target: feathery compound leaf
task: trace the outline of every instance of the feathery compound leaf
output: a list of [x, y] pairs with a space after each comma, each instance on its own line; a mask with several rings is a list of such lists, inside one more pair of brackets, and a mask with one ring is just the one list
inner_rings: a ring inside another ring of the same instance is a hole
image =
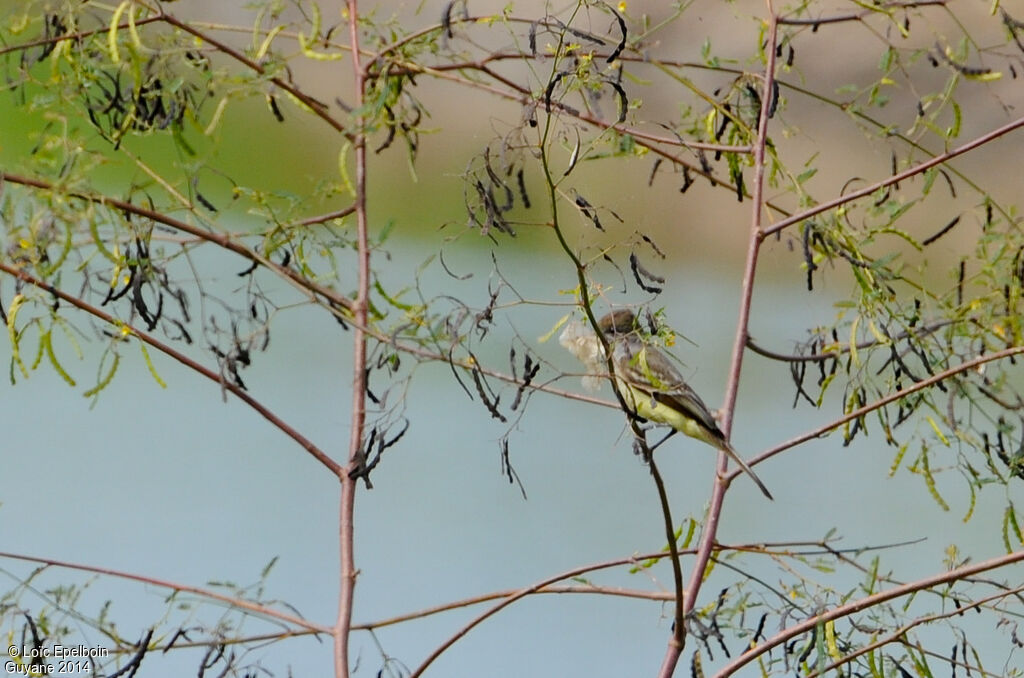
[[161, 388], [166, 388], [167, 386], [166, 382], [162, 379], [156, 370], [155, 366], [152, 361], [144, 342], [139, 341], [139, 346], [148, 369], [153, 378]]
[[939, 506], [945, 511], [949, 511], [951, 509], [939, 492], [933, 475], [930, 468], [928, 450], [924, 449], [919, 459], [918, 469], [924, 478], [926, 486], [930, 494]]
[[76, 386], [76, 382], [63, 367], [57, 358], [52, 345], [52, 331], [48, 330], [42, 334], [41, 340], [48, 358], [55, 371], [72, 387]]
[[12, 365], [10, 377], [12, 385], [15, 383], [13, 367], [17, 365], [25, 378], [29, 377], [28, 371], [22, 360], [20, 353], [20, 335], [16, 329], [16, 320], [19, 311], [25, 301], [25, 296], [19, 293], [13, 298], [7, 313], [7, 327], [12, 353]]
[[111, 383], [119, 365], [120, 356], [116, 353], [113, 353], [113, 361], [106, 375], [92, 388], [84, 392], [82, 396], [89, 397], [95, 396]]

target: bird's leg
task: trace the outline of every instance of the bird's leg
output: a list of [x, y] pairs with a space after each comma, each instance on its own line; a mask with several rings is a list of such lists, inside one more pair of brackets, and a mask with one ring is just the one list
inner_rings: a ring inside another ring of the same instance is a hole
[[650, 462], [652, 455], [652, 450], [648, 445], [645, 437], [645, 433], [641, 430], [640, 432], [634, 431], [633, 448], [634, 454], [642, 458], [645, 464]]
[[652, 453], [670, 438], [678, 432], [674, 428], [670, 432], [654, 445], [649, 448]]

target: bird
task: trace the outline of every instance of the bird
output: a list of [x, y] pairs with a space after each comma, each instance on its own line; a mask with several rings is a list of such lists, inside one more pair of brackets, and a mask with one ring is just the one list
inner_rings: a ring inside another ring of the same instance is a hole
[[708, 444], [726, 453], [753, 481], [768, 499], [774, 499], [766, 486], [730, 444], [708, 408], [697, 394], [686, 382], [667, 356], [656, 347], [646, 344], [636, 328], [636, 317], [630, 309], [615, 309], [598, 320], [598, 328], [608, 341], [618, 389], [625, 403], [637, 416], [655, 423], [668, 425], [677, 431]]

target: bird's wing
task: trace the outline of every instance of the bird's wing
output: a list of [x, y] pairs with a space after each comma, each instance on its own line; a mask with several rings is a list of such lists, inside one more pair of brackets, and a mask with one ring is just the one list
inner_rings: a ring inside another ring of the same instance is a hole
[[709, 409], [697, 394], [686, 382], [667, 356], [655, 347], [644, 346], [638, 339], [625, 344], [624, 360], [618, 361], [624, 378], [637, 388], [650, 394], [653, 399], [689, 416], [703, 426], [716, 438], [720, 438], [724, 443], [724, 437]]
[[654, 392], [652, 395], [655, 400], [678, 411], [685, 413], [696, 421], [710, 432], [715, 441], [724, 444], [724, 435], [718, 427], [717, 423], [707, 407], [696, 393], [684, 383], [670, 392]]

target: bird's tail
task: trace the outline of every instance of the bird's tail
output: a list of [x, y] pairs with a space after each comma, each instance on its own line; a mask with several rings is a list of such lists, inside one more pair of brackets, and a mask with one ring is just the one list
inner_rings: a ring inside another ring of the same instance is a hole
[[721, 449], [728, 454], [731, 459], [752, 479], [761, 491], [770, 501], [774, 498], [765, 485], [751, 468], [727, 442], [722, 441]]

